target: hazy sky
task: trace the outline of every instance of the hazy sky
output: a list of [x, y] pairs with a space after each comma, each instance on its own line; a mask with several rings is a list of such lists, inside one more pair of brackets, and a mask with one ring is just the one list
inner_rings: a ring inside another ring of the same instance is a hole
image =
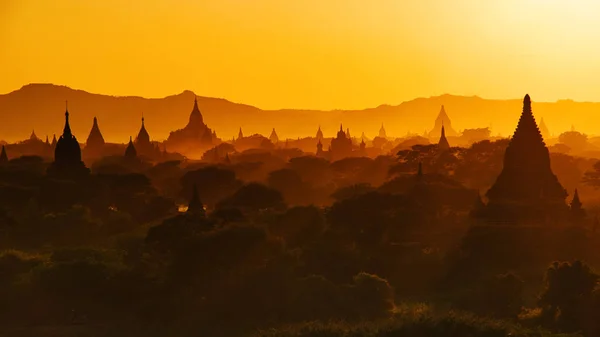
[[10, 92], [29, 82], [51, 82], [97, 93], [162, 97], [190, 89], [200, 95], [220, 97], [265, 108], [365, 108], [385, 103], [394, 104], [417, 97], [444, 94], [478, 95], [487, 98], [521, 98], [526, 91], [539, 101], [553, 101], [564, 98], [600, 101], [600, 1], [592, 0], [203, 0], [0, 0], [0, 93]]

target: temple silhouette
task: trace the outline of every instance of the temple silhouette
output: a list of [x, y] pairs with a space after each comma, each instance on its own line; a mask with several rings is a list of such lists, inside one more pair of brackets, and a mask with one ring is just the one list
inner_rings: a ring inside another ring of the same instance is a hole
[[98, 121], [96, 117], [94, 117], [93, 122], [92, 128], [89, 134], [87, 139], [85, 148], [86, 152], [89, 152], [93, 154], [97, 155], [101, 154], [105, 145], [105, 141], [103, 136], [98, 125]]
[[449, 137], [455, 137], [459, 135], [452, 127], [451, 121], [446, 112], [444, 105], [442, 105], [439, 113], [435, 121], [433, 129], [428, 133], [428, 138], [434, 139], [440, 135], [442, 131], [443, 126], [445, 130], [445, 134]]
[[532, 112], [530, 96], [526, 95], [523, 101], [523, 110], [516, 129], [505, 152], [502, 171], [486, 194], [489, 201], [486, 208], [486, 216], [491, 222], [511, 223], [524, 222], [540, 224], [556, 224], [564, 220], [568, 210], [565, 200], [567, 193], [551, 170], [549, 152], [538, 128]]
[[195, 98], [193, 107], [189, 117], [188, 124], [182, 129], [177, 130], [170, 133], [165, 143], [166, 146], [172, 151], [183, 153], [196, 152], [199, 150], [206, 150], [218, 144], [219, 140], [216, 135], [217, 134], [205, 124], [200, 110], [198, 106], [197, 98]]
[[89, 172], [82, 160], [80, 144], [72, 133], [69, 123], [69, 114], [68, 107], [66, 107], [65, 116], [65, 123], [63, 133], [58, 140], [54, 152], [54, 161], [48, 168], [47, 174], [62, 177], [76, 178], [90, 173]]

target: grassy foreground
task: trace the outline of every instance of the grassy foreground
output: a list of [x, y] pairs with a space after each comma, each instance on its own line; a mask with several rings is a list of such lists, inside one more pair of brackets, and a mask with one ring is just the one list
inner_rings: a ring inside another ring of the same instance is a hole
[[27, 337], [31, 336], [44, 337], [191, 337], [199, 336], [248, 337], [582, 337], [578, 334], [558, 334], [539, 329], [526, 328], [514, 323], [503, 321], [478, 317], [471, 314], [450, 311], [442, 313], [434, 313], [427, 305], [412, 305], [399, 308], [392, 318], [373, 322], [354, 323], [336, 322], [310, 322], [284, 326], [276, 328], [255, 329], [246, 333], [232, 332], [218, 331], [201, 331], [189, 327], [185, 329], [179, 327], [155, 329], [157, 328], [107, 325], [84, 325], [22, 328], [8, 331], [0, 331], [0, 337]]

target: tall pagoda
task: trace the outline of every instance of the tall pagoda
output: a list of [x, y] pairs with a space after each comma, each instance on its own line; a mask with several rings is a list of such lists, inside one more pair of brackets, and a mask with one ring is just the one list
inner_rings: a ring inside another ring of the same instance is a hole
[[445, 151], [451, 148], [445, 134], [445, 128], [443, 124], [441, 130], [441, 135], [438, 144], [438, 149], [441, 151]]
[[65, 112], [65, 124], [62, 135], [58, 139], [55, 149], [54, 158], [54, 162], [48, 167], [48, 174], [53, 175], [57, 175], [74, 178], [83, 175], [89, 174], [89, 171], [81, 159], [81, 148], [76, 138], [72, 133], [69, 122], [69, 113], [67, 108]]
[[207, 149], [218, 144], [219, 141], [215, 132], [208, 127], [205, 123], [201, 112], [198, 105], [197, 97], [194, 97], [194, 103], [187, 125], [183, 128], [170, 133], [165, 144], [174, 151], [184, 153], [189, 153], [197, 151], [198, 148]]
[[95, 116], [93, 120], [93, 125], [90, 132], [86, 142], [86, 150], [90, 150], [96, 152], [100, 152], [105, 144], [105, 141], [103, 137], [99, 128], [97, 119]]
[[447, 136], [454, 137], [458, 136], [458, 134], [452, 127], [452, 123], [449, 117], [446, 112], [444, 105], [442, 105], [439, 113], [436, 119], [434, 124], [434, 128], [430, 131], [428, 137], [432, 139], [436, 138], [441, 132], [442, 127], [444, 127]]
[[279, 138], [275, 130], [275, 128], [273, 128], [271, 133], [269, 137], [269, 140], [274, 144], [278, 143], [279, 142]]
[[551, 170], [549, 153], [532, 113], [530, 96], [526, 95], [523, 101], [523, 110], [516, 129], [505, 152], [503, 169], [496, 181], [486, 194], [489, 201], [487, 207], [487, 213], [493, 220], [512, 223], [516, 222], [541, 223], [556, 222], [562, 220], [569, 210], [565, 202], [567, 193]]

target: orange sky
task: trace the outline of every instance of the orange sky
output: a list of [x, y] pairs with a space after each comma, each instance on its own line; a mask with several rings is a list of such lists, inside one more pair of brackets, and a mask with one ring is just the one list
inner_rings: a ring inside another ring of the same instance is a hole
[[563, 98], [600, 101], [600, 20], [600, 2], [592, 0], [227, 0], [113, 0], [92, 1], [72, 0], [0, 0], [0, 92], [7, 93], [29, 82], [50, 82], [98, 93], [160, 97], [190, 89], [203, 96], [221, 97], [265, 108], [365, 108], [385, 103], [394, 104], [417, 97], [447, 93], [497, 98], [521, 98], [526, 91], [539, 101], [553, 101]]

